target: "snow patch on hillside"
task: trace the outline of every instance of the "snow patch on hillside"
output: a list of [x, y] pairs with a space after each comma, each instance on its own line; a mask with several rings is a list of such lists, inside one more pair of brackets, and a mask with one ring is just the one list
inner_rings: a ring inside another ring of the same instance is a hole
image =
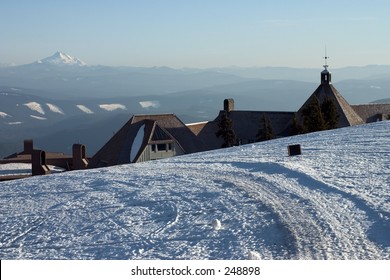
[[83, 105], [77, 105], [75, 106], [83, 112], [89, 114], [94, 114], [94, 112], [87, 107]]
[[0, 112], [0, 116], [1, 118], [12, 117], [10, 115], [4, 112]]
[[107, 111], [112, 111], [120, 109], [123, 110], [127, 110], [126, 106], [121, 104], [103, 104], [99, 105], [100, 108]]
[[6, 124], [11, 125], [19, 125], [23, 123], [24, 122], [17, 121], [15, 122], [9, 122]]
[[142, 108], [159, 108], [160, 106], [160, 102], [156, 100], [152, 100], [154, 101], [140, 101], [139, 103]]
[[30, 115], [30, 117], [38, 120], [47, 120], [47, 118], [33, 115]]
[[30, 109], [31, 110], [37, 112], [42, 115], [45, 115], [45, 112], [42, 107], [41, 104], [40, 104], [36, 102], [31, 102], [23, 104], [24, 105]]
[[46, 104], [49, 108], [49, 110], [55, 113], [61, 114], [64, 115], [64, 114], [63, 110], [59, 107], [53, 104], [47, 103]]

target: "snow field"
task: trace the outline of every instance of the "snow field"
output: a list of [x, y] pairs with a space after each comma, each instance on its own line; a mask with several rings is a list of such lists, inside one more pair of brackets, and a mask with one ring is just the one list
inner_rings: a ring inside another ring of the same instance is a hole
[[[390, 121], [310, 134], [157, 161], [83, 171], [79, 171], [0, 183], [0, 258], [5, 259], [370, 259], [390, 259]], [[302, 156], [287, 157], [287, 145], [302, 144]]]

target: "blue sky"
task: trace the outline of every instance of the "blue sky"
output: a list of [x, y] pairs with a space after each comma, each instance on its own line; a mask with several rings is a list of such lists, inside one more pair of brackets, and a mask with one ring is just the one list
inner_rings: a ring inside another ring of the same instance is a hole
[[168, 66], [176, 68], [187, 67], [203, 68], [225, 66], [267, 66], [322, 67], [325, 44], [330, 58], [329, 64], [334, 67], [375, 64], [390, 64], [390, 1], [386, 0], [353, 1], [339, 0], [316, 1], [312, 0], [195, 0], [114, 0], [110, 1], [96, 0], [0, 0], [0, 64], [25, 64], [51, 55], [58, 50], [65, 52], [82, 60], [91, 65], [99, 64], [117, 66]]

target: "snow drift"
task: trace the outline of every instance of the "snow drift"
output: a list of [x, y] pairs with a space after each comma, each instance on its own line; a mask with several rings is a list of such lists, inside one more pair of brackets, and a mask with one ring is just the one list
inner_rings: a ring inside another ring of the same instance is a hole
[[[0, 183], [0, 259], [256, 259], [390, 259], [390, 121], [372, 124], [310, 134], [157, 161], [83, 171], [79, 171]], [[302, 156], [287, 157], [287, 144], [302, 144]], [[215, 231], [211, 222], [217, 218], [222, 226]]]

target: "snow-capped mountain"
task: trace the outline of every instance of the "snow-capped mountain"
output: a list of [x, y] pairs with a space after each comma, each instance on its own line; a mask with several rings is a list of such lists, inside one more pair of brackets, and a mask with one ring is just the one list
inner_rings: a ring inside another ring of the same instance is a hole
[[43, 59], [36, 62], [37, 64], [56, 65], [58, 66], [63, 65], [69, 65], [86, 66], [87, 64], [79, 59], [71, 56], [65, 53], [58, 51], [55, 54], [49, 57]]
[[[264, 259], [390, 259], [390, 121], [320, 132], [202, 153], [183, 156], [157, 161], [51, 175], [0, 183], [0, 259], [6, 259], [191, 259], [246, 259], [254, 257]], [[287, 157], [287, 145], [301, 143], [302, 156]]]

